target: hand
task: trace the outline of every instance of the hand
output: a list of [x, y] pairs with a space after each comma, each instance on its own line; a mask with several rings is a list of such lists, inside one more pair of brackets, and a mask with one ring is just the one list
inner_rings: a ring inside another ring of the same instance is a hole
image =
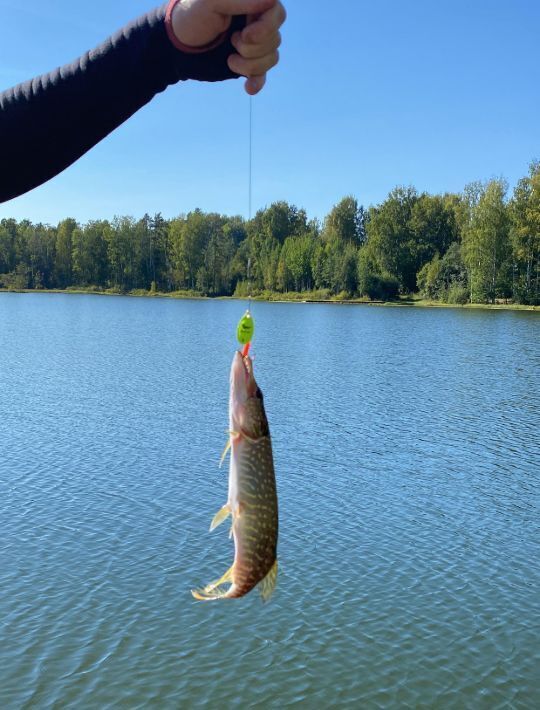
[[228, 29], [233, 15], [247, 15], [247, 24], [243, 30], [232, 35], [231, 42], [238, 53], [229, 55], [228, 64], [231, 71], [246, 77], [245, 89], [249, 95], [256, 95], [264, 86], [267, 72], [278, 63], [279, 57], [278, 48], [281, 42], [279, 30], [286, 17], [285, 9], [279, 0], [180, 0], [174, 8], [171, 19], [174, 34], [182, 44], [195, 48], [207, 45]]

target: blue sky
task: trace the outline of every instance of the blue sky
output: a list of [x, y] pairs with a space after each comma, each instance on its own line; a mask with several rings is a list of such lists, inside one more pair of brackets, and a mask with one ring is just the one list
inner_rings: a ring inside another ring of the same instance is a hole
[[[399, 1], [395, 0], [324, 2], [317, 0], [289, 0], [289, 18], [283, 30], [282, 59], [262, 93], [254, 99], [253, 209], [284, 199], [306, 209], [310, 217], [322, 218], [345, 194], [353, 194], [364, 206], [381, 202], [395, 185], [410, 185], [429, 192], [461, 191], [467, 182], [503, 175], [512, 187], [535, 157], [540, 159], [540, 4], [537, 0]], [[172, 86], [61, 175], [26, 195], [0, 205], [0, 215], [54, 223], [69, 215], [83, 221], [123, 214], [162, 213], [167, 218], [195, 209], [248, 216], [248, 128], [249, 100], [239, 81], [213, 85], [191, 82]], [[83, 4], [64, 0], [0, 0], [0, 85], [2, 89], [65, 63], [97, 44], [129, 20], [154, 6], [142, 0], [95, 1]]]

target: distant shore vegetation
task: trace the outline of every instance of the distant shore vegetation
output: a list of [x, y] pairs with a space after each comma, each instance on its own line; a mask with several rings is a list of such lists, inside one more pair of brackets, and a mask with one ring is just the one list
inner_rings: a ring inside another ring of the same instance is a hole
[[77, 289], [127, 293], [154, 293], [213, 296], [288, 298], [389, 301], [415, 294], [431, 302], [455, 304], [507, 302], [540, 306], [540, 162], [533, 162], [510, 196], [504, 179], [471, 183], [459, 194], [432, 195], [418, 192], [414, 187], [396, 187], [381, 204], [364, 208], [353, 195], [344, 197], [321, 222], [309, 218], [304, 210], [286, 202], [278, 202], [258, 211], [252, 220], [195, 210], [168, 221], [161, 216], [119, 217], [80, 224], [69, 217], [55, 226], [10, 219], [0, 219], [0, 288], [11, 290]]

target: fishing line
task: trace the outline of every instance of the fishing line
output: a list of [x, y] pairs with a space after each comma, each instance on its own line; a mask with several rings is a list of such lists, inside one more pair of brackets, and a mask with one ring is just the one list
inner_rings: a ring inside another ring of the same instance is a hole
[[[242, 354], [245, 358], [248, 354], [251, 346], [251, 342], [254, 332], [254, 321], [251, 313], [252, 295], [251, 272], [251, 257], [248, 257], [247, 268], [248, 308], [242, 317], [237, 327], [237, 338], [240, 344], [243, 345]], [[253, 153], [253, 100], [251, 94], [249, 97], [249, 115], [248, 182], [248, 223], [251, 222], [252, 214], [252, 175]]]
[[251, 279], [251, 257], [248, 257], [247, 270], [248, 292], [248, 311], [252, 310], [251, 309], [252, 288]]
[[248, 218], [251, 222], [252, 214], [252, 164], [253, 122], [253, 98], [250, 94], [249, 99], [249, 174], [248, 181], [249, 179], [248, 188]]
[[[250, 94], [249, 99], [249, 158], [248, 181], [248, 222], [251, 222], [252, 216], [252, 175], [253, 153], [253, 98]], [[247, 266], [248, 296], [248, 312], [251, 312], [252, 287], [251, 284], [251, 258], [249, 256]]]

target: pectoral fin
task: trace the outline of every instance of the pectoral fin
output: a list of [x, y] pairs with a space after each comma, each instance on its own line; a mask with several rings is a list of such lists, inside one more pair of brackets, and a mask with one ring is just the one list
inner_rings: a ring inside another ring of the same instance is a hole
[[229, 450], [231, 446], [230, 438], [227, 442], [220, 458], [219, 467], [221, 468]]
[[277, 558], [272, 567], [264, 579], [260, 582], [259, 587], [260, 593], [263, 600], [265, 602], [269, 600], [275, 588], [277, 582], [278, 568], [278, 563]]
[[239, 435], [234, 431], [229, 431], [229, 438], [227, 442], [220, 458], [219, 468], [220, 467], [221, 468], [225, 459], [227, 454], [231, 447], [231, 439]]
[[212, 520], [210, 528], [210, 531], [212, 531], [216, 528], [223, 522], [224, 522], [231, 513], [230, 505], [226, 504], [218, 511]]

